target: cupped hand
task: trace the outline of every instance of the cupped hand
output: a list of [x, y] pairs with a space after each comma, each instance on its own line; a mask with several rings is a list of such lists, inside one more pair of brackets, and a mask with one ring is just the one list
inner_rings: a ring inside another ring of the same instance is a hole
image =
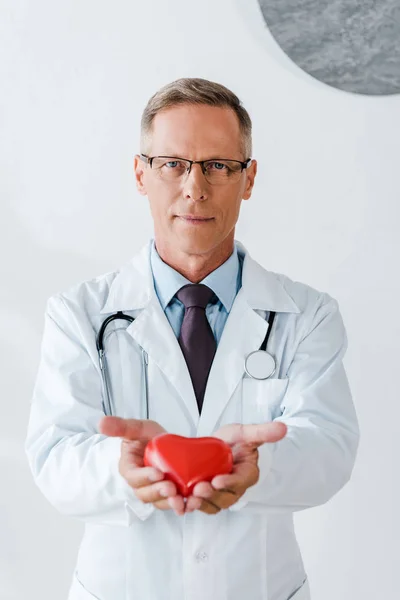
[[232, 473], [228, 474], [215, 476], [211, 482], [199, 482], [193, 489], [192, 495], [187, 499], [185, 512], [191, 512], [196, 509], [208, 514], [215, 514], [235, 504], [243, 495], [248, 488], [256, 484], [259, 478], [258, 457], [258, 448], [265, 443], [275, 443], [284, 438], [287, 432], [287, 427], [284, 423], [277, 421], [268, 423], [247, 425], [237, 424], [226, 425], [214, 433], [213, 436], [223, 440], [231, 447], [234, 461]]
[[157, 509], [164, 510], [173, 509], [177, 515], [183, 515], [185, 511], [185, 504], [182, 496], [178, 494], [176, 486], [172, 481], [164, 480], [164, 473], [153, 467], [144, 466], [144, 453], [147, 443], [156, 436], [166, 432], [164, 428], [154, 421], [148, 420], [126, 419], [118, 417], [107, 416], [102, 418], [99, 424], [99, 431], [104, 435], [121, 438], [121, 454], [119, 462], [119, 471], [122, 476], [132, 488], [136, 496], [144, 503], [152, 503]]

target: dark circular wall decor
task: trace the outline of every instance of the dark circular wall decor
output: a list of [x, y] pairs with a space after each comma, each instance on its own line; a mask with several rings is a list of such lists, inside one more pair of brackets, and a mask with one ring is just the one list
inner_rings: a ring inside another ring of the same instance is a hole
[[331, 86], [350, 92], [371, 95], [386, 95], [400, 93], [400, 0], [258, 0], [263, 15], [268, 28], [278, 44], [296, 65], [315, 78]]

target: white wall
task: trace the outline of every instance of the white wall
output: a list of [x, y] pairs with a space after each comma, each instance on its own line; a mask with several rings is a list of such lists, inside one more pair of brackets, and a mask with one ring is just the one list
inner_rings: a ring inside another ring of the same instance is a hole
[[400, 96], [378, 98], [349, 95], [314, 81], [291, 63], [267, 34], [256, 0], [151, 1], [139, 2], [97, 0], [54, 2], [47, 0], [2, 0], [0, 11], [0, 228], [1, 284], [0, 301], [1, 368], [0, 441], [0, 600], [21, 600], [29, 595], [46, 600], [66, 596], [82, 530], [82, 523], [60, 516], [38, 492], [29, 473], [23, 450], [31, 394], [38, 362], [46, 297], [74, 283], [109, 270], [128, 260], [153, 232], [147, 201], [135, 191], [131, 160], [138, 149], [140, 115], [149, 97], [162, 85], [181, 76], [199, 76], [222, 82], [240, 95], [254, 121], [254, 156], [259, 160], [259, 172], [252, 200], [244, 204], [236, 236], [264, 266], [326, 291], [338, 299], [348, 332], [349, 348], [345, 360], [363, 435], [352, 481], [328, 504], [296, 515], [297, 532], [315, 600], [396, 598], [400, 563], [399, 468], [400, 445], [397, 429], [400, 402], [397, 383], [400, 329], [399, 294], [399, 214]]

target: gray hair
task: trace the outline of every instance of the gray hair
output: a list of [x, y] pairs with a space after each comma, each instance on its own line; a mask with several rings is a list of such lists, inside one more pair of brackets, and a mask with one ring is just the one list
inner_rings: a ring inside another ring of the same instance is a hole
[[141, 152], [147, 153], [150, 146], [153, 120], [158, 112], [181, 104], [204, 105], [229, 108], [233, 110], [238, 118], [242, 142], [242, 150], [246, 159], [251, 157], [252, 149], [252, 125], [251, 118], [239, 99], [233, 92], [221, 84], [200, 78], [180, 78], [166, 85], [156, 92], [149, 100], [143, 112], [141, 120]]

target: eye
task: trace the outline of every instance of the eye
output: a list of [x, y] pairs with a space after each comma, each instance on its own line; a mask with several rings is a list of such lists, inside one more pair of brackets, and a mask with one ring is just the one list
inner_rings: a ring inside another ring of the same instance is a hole
[[223, 163], [215, 161], [208, 164], [208, 165], [210, 169], [213, 169], [221, 171], [229, 168], [228, 167], [225, 163]]

